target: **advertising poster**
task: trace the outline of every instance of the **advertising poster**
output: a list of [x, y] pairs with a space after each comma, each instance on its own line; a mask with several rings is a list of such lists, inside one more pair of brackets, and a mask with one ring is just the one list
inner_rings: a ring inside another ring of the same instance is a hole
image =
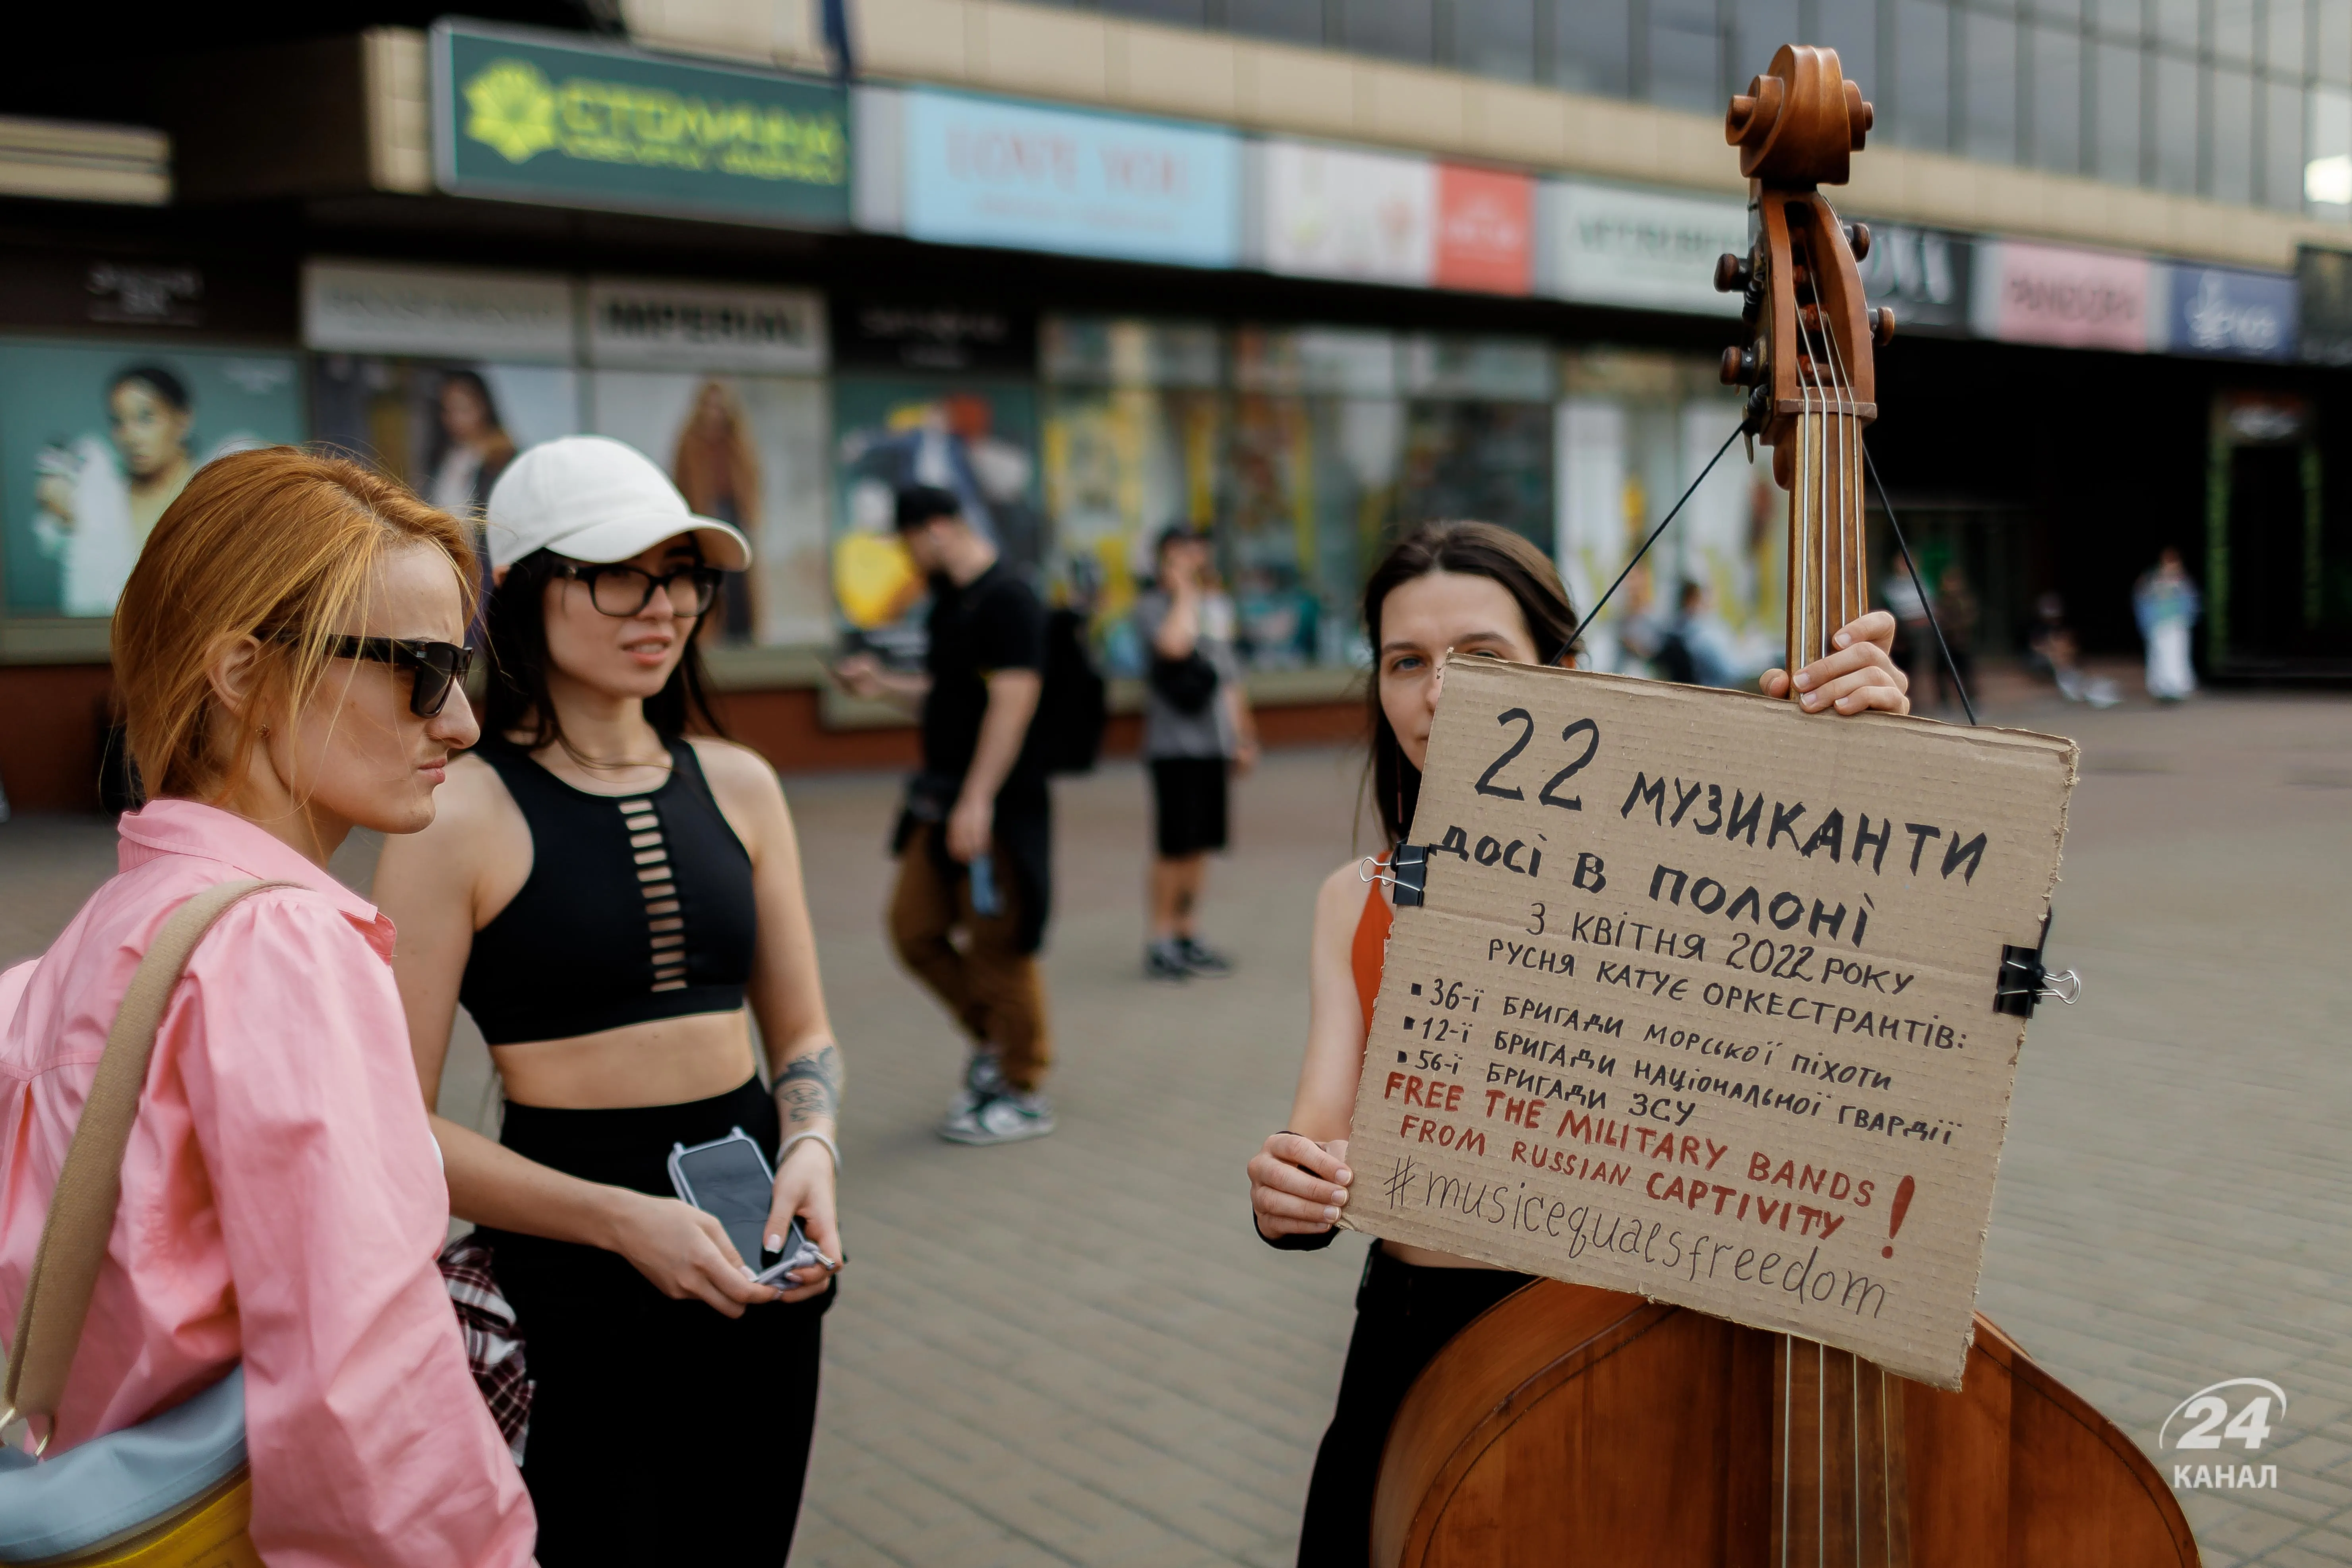
[[519, 450], [582, 429], [581, 381], [576, 370], [574, 285], [561, 275], [403, 266], [312, 259], [303, 268], [303, 331], [306, 346], [315, 351], [310, 392], [315, 439], [385, 469], [436, 505], [461, 517], [478, 517], [493, 485]]
[[834, 635], [826, 569], [830, 490], [825, 457], [828, 409], [823, 383], [814, 378], [599, 369], [590, 374], [590, 430], [633, 445], [665, 468], [696, 512], [738, 526], [754, 544], [751, 571], [728, 574], [719, 628], [728, 640], [772, 645], [810, 645], [828, 642]]
[[926, 588], [895, 536], [895, 497], [898, 489], [922, 483], [955, 492], [971, 523], [992, 539], [1009, 563], [1034, 573], [1041, 566], [1045, 544], [1036, 482], [1037, 395], [1034, 384], [840, 376], [833, 384], [835, 504], [831, 564], [834, 604], [843, 627], [891, 658], [909, 659], [920, 653]]
[[198, 467], [230, 451], [305, 440], [299, 372], [295, 356], [124, 342], [68, 344], [17, 342], [0, 345], [0, 521], [5, 523], [5, 605], [12, 616], [109, 616], [151, 531]]
[[314, 433], [319, 441], [374, 463], [413, 487], [425, 500], [462, 517], [478, 516], [492, 486], [517, 452], [542, 441], [580, 431], [580, 377], [564, 366], [503, 363], [461, 359], [328, 353], [316, 362], [312, 388]]

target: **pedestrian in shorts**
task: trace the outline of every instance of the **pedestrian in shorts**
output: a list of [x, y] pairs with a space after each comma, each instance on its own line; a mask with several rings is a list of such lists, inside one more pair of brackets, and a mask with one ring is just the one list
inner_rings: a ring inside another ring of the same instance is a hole
[[1234, 645], [1234, 611], [1230, 600], [1213, 582], [1208, 539], [1181, 524], [1164, 530], [1157, 544], [1157, 584], [1139, 597], [1133, 615], [1135, 629], [1150, 658], [1143, 744], [1154, 792], [1157, 839], [1150, 882], [1149, 931], [1143, 966], [1148, 978], [1171, 983], [1230, 973], [1231, 961], [1200, 941], [1196, 924], [1209, 853], [1227, 847], [1229, 778], [1250, 772], [1259, 753], [1256, 733]]

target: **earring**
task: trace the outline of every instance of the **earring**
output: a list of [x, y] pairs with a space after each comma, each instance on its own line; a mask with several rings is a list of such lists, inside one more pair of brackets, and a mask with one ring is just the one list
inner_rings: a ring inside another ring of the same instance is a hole
[[266, 740], [271, 735], [271, 728], [266, 724], [258, 730], [258, 738]]

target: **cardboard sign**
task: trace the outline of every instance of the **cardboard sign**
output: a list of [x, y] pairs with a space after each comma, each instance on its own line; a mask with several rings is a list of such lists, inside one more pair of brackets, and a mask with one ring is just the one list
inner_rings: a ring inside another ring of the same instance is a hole
[[2078, 748], [2062, 738], [1907, 719], [1807, 715], [1789, 702], [1604, 675], [1459, 660], [1448, 666], [1410, 842], [1431, 846], [1423, 905], [1397, 909], [1350, 1134], [1350, 1227], [1523, 1270], [1638, 1294], [1849, 1350], [1925, 1384], [1958, 1386], [2024, 1021], [1993, 1007], [2004, 945], [2036, 948], [2055, 877]]

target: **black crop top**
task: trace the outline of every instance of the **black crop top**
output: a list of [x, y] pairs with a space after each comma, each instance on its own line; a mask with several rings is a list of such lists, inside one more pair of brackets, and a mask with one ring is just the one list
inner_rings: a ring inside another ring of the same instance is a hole
[[486, 737], [475, 752], [497, 771], [529, 826], [534, 848], [531, 873], [511, 900], [475, 934], [459, 995], [490, 1045], [566, 1038], [656, 1019], [734, 1010], [742, 1005], [754, 953], [756, 917], [750, 857], [717, 806], [690, 743], [671, 742], [672, 775], [656, 791], [625, 797], [589, 794], [567, 784], [503, 738]]

